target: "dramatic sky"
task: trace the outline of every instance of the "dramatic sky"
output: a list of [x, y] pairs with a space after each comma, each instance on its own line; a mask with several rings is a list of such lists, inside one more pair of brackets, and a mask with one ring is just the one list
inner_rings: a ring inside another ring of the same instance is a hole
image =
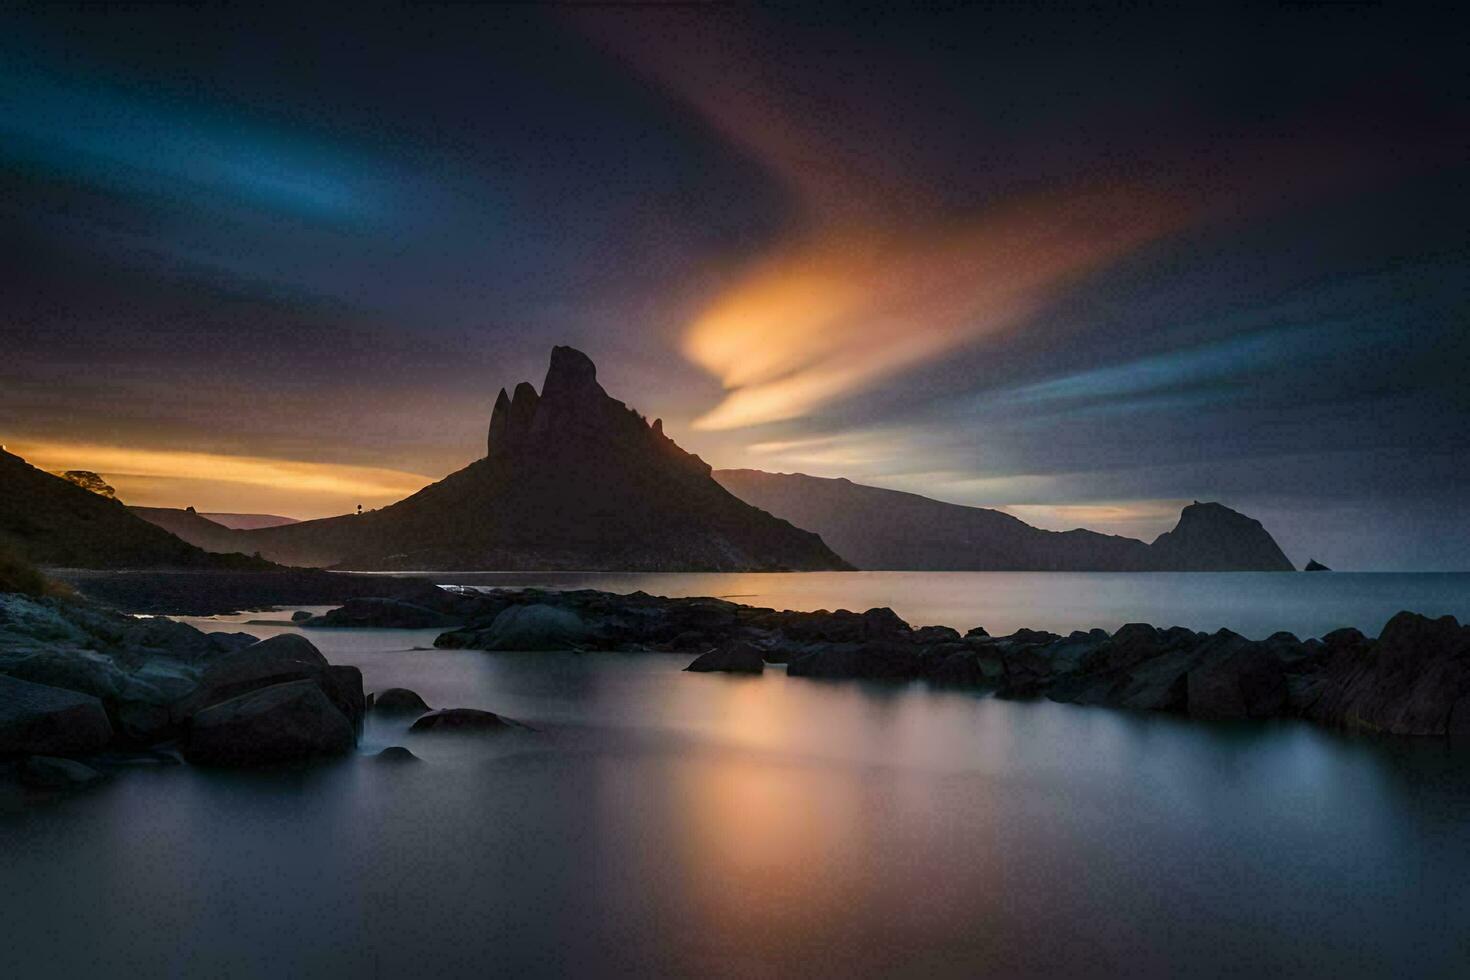
[[99, 470], [132, 502], [314, 517], [389, 502], [481, 455], [490, 406], [499, 387], [541, 378], [553, 343], [574, 344], [596, 359], [604, 385], [713, 464], [835, 476], [1008, 510], [1045, 527], [1089, 526], [1152, 538], [1192, 499], [1217, 499], [1262, 519], [1298, 564], [1313, 556], [1341, 568], [1470, 569], [1470, 81], [1465, 30], [1451, 19], [1368, 4], [1305, 4], [1270, 13], [994, 11], [598, 5], [393, 7], [376, 16], [74, 5], [0, 15], [0, 440], [43, 467]]

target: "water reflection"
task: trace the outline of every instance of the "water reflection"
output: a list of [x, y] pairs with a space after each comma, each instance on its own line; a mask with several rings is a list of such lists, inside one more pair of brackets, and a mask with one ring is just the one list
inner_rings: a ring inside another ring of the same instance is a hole
[[1294, 723], [1216, 727], [1163, 717], [896, 686], [821, 683], [772, 670], [757, 679], [684, 674], [682, 657], [408, 651], [424, 639], [404, 631], [313, 631], [328, 657], [361, 666], [371, 688], [410, 686], [435, 704], [490, 708], [533, 723], [539, 732], [497, 738], [409, 734], [407, 720], [371, 719], [363, 752], [404, 743], [425, 763], [386, 767], [365, 756], [310, 769], [232, 775], [185, 768], [141, 771], [53, 805], [0, 815], [0, 913], [7, 925], [7, 975], [479, 976], [491, 969], [515, 974], [762, 975], [1455, 975], [1469, 949], [1470, 757], [1435, 743], [1347, 738]]

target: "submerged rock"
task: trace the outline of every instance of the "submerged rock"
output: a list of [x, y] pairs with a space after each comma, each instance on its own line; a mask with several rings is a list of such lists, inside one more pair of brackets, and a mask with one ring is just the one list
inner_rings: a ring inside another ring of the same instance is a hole
[[373, 710], [386, 714], [423, 714], [433, 709], [414, 691], [403, 688], [390, 688], [376, 694], [373, 701]]
[[221, 766], [253, 766], [295, 761], [314, 757], [340, 755], [353, 750], [356, 740], [352, 724], [315, 683], [307, 679], [278, 684], [246, 693], [206, 708], [192, 718], [183, 746], [184, 757], [193, 764]]
[[404, 746], [391, 746], [384, 749], [374, 757], [377, 762], [384, 763], [399, 763], [418, 762], [423, 761]]
[[693, 672], [720, 672], [754, 674], [762, 674], [765, 666], [764, 656], [761, 651], [748, 643], [741, 641], [736, 641], [700, 655], [684, 669]]
[[439, 732], [446, 731], [485, 732], [505, 730], [522, 727], [517, 723], [488, 711], [466, 708], [452, 708], [433, 711], [417, 719], [409, 730], [415, 732]]

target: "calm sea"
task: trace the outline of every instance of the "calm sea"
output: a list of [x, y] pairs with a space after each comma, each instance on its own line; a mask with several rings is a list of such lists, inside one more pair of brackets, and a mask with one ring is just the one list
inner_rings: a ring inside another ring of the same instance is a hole
[[[360, 756], [303, 770], [224, 774], [181, 767], [133, 771], [73, 798], [0, 810], [0, 972], [6, 976], [433, 977], [510, 976], [1463, 976], [1470, 951], [1470, 757], [1436, 741], [1352, 739], [1296, 723], [1205, 725], [1172, 718], [893, 686], [788, 678], [779, 667], [756, 679], [682, 673], [687, 655], [511, 654], [429, 650], [435, 631], [310, 631], [330, 660], [360, 665], [370, 689], [408, 685], [434, 705], [489, 708], [529, 722], [537, 732], [487, 738], [406, 734], [407, 722], [371, 720]], [[1281, 627], [1307, 635], [1349, 623], [1372, 631], [1397, 608], [1467, 615], [1469, 576], [870, 575], [558, 577], [556, 584], [725, 595], [784, 608], [890, 605], [914, 623], [1067, 629], [1142, 620], [1264, 635]], [[386, 767], [365, 756], [389, 744], [408, 745], [424, 763]], [[248, 626], [262, 636], [291, 627]]]

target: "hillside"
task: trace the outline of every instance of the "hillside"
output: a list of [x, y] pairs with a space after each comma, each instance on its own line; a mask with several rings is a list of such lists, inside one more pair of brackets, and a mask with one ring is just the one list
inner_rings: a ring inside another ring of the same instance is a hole
[[76, 568], [168, 568], [191, 569], [269, 567], [268, 563], [240, 555], [211, 554], [136, 516], [117, 500], [92, 492], [73, 482], [32, 467], [23, 459], [0, 449], [0, 546], [21, 560], [40, 566]]
[[920, 495], [800, 474], [775, 474], [754, 470], [716, 470], [714, 479], [746, 501], [814, 531], [859, 568], [905, 570], [1147, 571], [1152, 570], [1289, 570], [1293, 568], [1260, 523], [1217, 504], [1195, 504], [1184, 509], [1179, 526], [1150, 545], [1138, 540], [1080, 529], [1062, 532], [1041, 530], [1000, 511], [941, 502]]

